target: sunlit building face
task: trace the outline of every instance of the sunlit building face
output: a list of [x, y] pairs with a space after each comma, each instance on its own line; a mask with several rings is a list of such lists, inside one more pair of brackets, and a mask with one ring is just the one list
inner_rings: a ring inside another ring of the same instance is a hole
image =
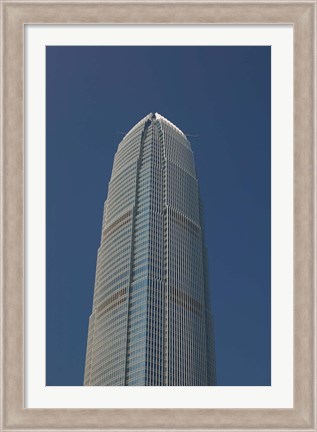
[[190, 143], [184, 133], [158, 113], [146, 116], [127, 133], [119, 145], [115, 158], [104, 209], [100, 246], [98, 250], [93, 307], [89, 322], [89, 326], [84, 384], [91, 386], [195, 386], [215, 385], [215, 358], [212, 316], [210, 311], [206, 253], [204, 243], [202, 212], [193, 154]]

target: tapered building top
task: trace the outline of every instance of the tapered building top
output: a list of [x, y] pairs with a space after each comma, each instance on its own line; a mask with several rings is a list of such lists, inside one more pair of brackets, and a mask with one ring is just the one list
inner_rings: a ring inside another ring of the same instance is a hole
[[174, 124], [158, 113], [149, 113], [148, 115], [141, 120], [129, 131], [127, 135], [132, 132], [141, 124], [142, 124], [148, 120], [152, 121], [157, 120], [164, 122], [168, 125], [185, 138], [190, 148], [190, 143], [187, 139], [186, 135], [176, 126]]
[[171, 122], [158, 113], [150, 113], [135, 125], [125, 136], [119, 145], [116, 153], [103, 216], [101, 243], [98, 251], [93, 308], [89, 323], [85, 378], [85, 385], [176, 385], [215, 385], [215, 360], [213, 340], [212, 320], [210, 312], [206, 254], [204, 244], [200, 201], [193, 154], [187, 136]]

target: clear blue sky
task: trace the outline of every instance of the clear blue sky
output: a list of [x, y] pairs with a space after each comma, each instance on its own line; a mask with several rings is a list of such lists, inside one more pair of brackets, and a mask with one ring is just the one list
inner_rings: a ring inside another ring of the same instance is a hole
[[88, 321], [92, 305], [96, 258], [100, 237], [103, 206], [111, 173], [113, 158], [123, 134], [148, 113], [159, 112], [186, 133], [199, 136], [191, 138], [205, 211], [206, 239], [209, 256], [209, 269], [215, 327], [218, 385], [270, 385], [271, 381], [271, 286], [271, 239], [271, 197], [270, 193], [271, 127], [271, 47], [46, 47], [47, 106], [46, 217], [47, 238], [46, 249], [47, 276], [46, 323], [47, 385], [82, 385], [83, 380]]

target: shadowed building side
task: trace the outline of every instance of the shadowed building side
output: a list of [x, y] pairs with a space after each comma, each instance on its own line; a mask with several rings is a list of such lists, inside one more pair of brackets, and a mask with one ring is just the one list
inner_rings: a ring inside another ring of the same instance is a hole
[[133, 127], [120, 143], [115, 158], [104, 209], [100, 247], [98, 251], [93, 308], [89, 323], [84, 385], [97, 386], [194, 386], [215, 385], [215, 355], [212, 316], [210, 310], [206, 252], [204, 242], [201, 205], [193, 155], [190, 143], [182, 132], [164, 117], [156, 113], [148, 115]]

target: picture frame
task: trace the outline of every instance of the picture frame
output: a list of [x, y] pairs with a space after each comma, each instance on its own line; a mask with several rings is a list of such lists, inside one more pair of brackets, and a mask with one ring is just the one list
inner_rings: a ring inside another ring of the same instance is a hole
[[[1, 431], [35, 430], [199, 430], [302, 430], [316, 431], [316, 323], [315, 319], [316, 303], [316, 233], [315, 220], [316, 192], [315, 188], [316, 156], [316, 50], [316, 1], [296, 1], [286, 2], [273, 0], [268, 2], [247, 1], [243, 2], [147, 1], [107, 2], [87, 2], [66, 1], [55, 3], [47, 1], [31, 2], [3, 1], [1, 5], [2, 27], [1, 41], [2, 51], [2, 168], [1, 172], [2, 188], [2, 319], [2, 357], [1, 372], [2, 402]], [[25, 268], [24, 243], [24, 208], [26, 200], [24, 188], [24, 27], [28, 23], [37, 24], [254, 24], [292, 24], [294, 29], [294, 407], [290, 409], [29, 409], [24, 407], [24, 276]]]

